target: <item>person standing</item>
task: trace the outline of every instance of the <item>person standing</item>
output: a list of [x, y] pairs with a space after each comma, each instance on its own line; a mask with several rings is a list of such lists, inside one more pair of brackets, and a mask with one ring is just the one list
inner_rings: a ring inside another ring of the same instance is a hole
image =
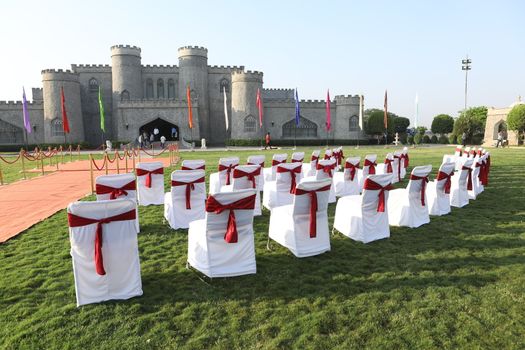
[[142, 148], [143, 148], [143, 141], [142, 134], [139, 134], [138, 139], [139, 147]]
[[166, 138], [163, 134], [160, 138], [160, 140], [161, 148], [164, 149], [165, 147]]
[[159, 130], [156, 126], [153, 131], [154, 137], [155, 140], [157, 138], [160, 131]]
[[461, 139], [462, 139], [462, 144], [465, 148], [466, 144], [467, 136], [466, 132], [463, 132]]
[[501, 145], [502, 148], [503, 146], [503, 135], [501, 131], [498, 132], [497, 141], [496, 148], [497, 148]]
[[271, 145], [271, 141], [270, 132], [267, 132], [266, 136], [265, 137], [265, 149], [264, 147], [265, 151], [267, 148], [272, 149]]
[[150, 143], [153, 147], [154, 140], [155, 142], [155, 138], [154, 133], [152, 133], [151, 132], [150, 137], [149, 141], [150, 139]]

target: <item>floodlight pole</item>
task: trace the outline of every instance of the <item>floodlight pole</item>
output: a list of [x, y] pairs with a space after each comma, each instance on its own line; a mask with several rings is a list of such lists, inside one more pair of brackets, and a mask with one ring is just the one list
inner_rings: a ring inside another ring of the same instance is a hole
[[462, 70], [466, 71], [465, 72], [465, 82], [464, 101], [464, 109], [466, 112], [467, 107], [467, 103], [468, 75], [468, 71], [471, 70], [471, 59], [468, 58], [468, 54], [465, 59], [462, 60]]

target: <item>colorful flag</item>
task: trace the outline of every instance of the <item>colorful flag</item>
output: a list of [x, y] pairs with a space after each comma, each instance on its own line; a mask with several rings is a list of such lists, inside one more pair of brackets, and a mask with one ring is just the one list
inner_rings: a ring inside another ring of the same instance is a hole
[[227, 102], [227, 98], [226, 89], [224, 86], [223, 90], [224, 102], [224, 110], [225, 122], [226, 130], [230, 129], [229, 128], [229, 120], [228, 115]]
[[27, 132], [27, 133], [31, 133], [32, 131], [30, 123], [29, 112], [28, 113], [27, 101], [24, 87], [23, 90], [23, 114], [24, 126]]
[[263, 104], [260, 92], [260, 89], [257, 90], [256, 104], [258, 108], [259, 114], [259, 122], [260, 128], [262, 128], [263, 120]]
[[100, 116], [100, 126], [102, 131], [105, 132], [105, 114], [104, 107], [101, 90], [100, 86], [99, 84], [98, 95], [99, 110]]
[[388, 119], [387, 102], [387, 90], [385, 90], [384, 105], [384, 126], [387, 131], [388, 125]]
[[61, 91], [61, 102], [62, 120], [64, 133], [69, 133], [70, 131], [68, 119], [66, 109], [65, 103], [65, 99], [64, 90], [62, 86]]
[[416, 92], [415, 103], [415, 114], [414, 127], [417, 128], [418, 126], [418, 114], [419, 110], [418, 106], [419, 102], [418, 95]]
[[329, 89], [327, 90], [326, 107], [326, 127], [327, 131], [330, 131], [331, 127], [331, 113], [330, 108], [331, 102], [330, 100]]
[[295, 90], [295, 122], [296, 126], [298, 126], [300, 122], [300, 105], [299, 101], [297, 87]]
[[364, 106], [364, 96], [362, 95], [360, 95], [359, 116], [359, 127], [362, 131], [363, 129], [363, 124]]
[[187, 94], [188, 112], [188, 118], [189, 128], [192, 129], [193, 127], [192, 108], [191, 97], [191, 93], [189, 85], [187, 85]]

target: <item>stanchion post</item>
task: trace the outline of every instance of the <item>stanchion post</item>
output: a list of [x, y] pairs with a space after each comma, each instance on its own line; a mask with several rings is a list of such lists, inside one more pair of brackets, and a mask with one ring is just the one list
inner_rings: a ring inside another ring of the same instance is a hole
[[93, 165], [93, 158], [91, 154], [89, 154], [90, 169], [90, 173], [91, 189], [91, 193], [94, 194], [94, 182]]
[[52, 160], [51, 151], [51, 147], [48, 147], [48, 151], [50, 155], [49, 160], [49, 165], [51, 168], [52, 164]]
[[125, 156], [125, 168], [127, 174], [128, 172], [128, 151], [126, 150], [124, 154]]
[[108, 175], [108, 171], [109, 163], [107, 152], [105, 150], [104, 154], [104, 158], [102, 158], [106, 161], [104, 162], [106, 166], [105, 173], [107, 175]]
[[78, 160], [81, 160], [80, 145], [77, 146], [78, 156]]
[[40, 153], [41, 169], [42, 175], [45, 175], [44, 170], [44, 153], [42, 150]]
[[119, 159], [119, 155], [117, 150], [115, 153], [116, 164], [117, 170], [117, 174], [120, 174]]
[[141, 161], [141, 152], [140, 154], [141, 150], [139, 147], [138, 152], [138, 158], [139, 164]]
[[70, 144], [69, 148], [70, 156], [70, 162], [72, 162], [72, 147]]
[[133, 148], [132, 150], [132, 162], [133, 172], [135, 169], [135, 153]]
[[20, 156], [22, 164], [22, 168], [23, 178], [26, 179], [25, 168], [24, 155], [24, 151], [25, 150], [21, 149], [20, 154]]
[[61, 163], [64, 164], [64, 157], [63, 148], [61, 144], [60, 148], [61, 158]]
[[0, 185], [3, 185], [4, 184], [3, 179], [3, 175], [1, 165], [0, 163]]

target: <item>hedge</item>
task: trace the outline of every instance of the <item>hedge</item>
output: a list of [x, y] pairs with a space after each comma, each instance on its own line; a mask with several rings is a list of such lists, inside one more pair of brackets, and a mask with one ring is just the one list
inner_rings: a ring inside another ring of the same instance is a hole
[[[230, 139], [226, 142], [228, 146], [259, 146], [266, 144], [260, 139]], [[326, 146], [326, 139], [298, 139], [295, 144], [295, 145], [300, 146]], [[339, 139], [329, 139], [329, 145], [357, 145], [358, 141], [357, 140]], [[294, 141], [289, 139], [275, 139], [271, 141], [272, 146], [294, 146]], [[377, 140], [373, 139], [369, 140], [359, 140], [359, 144], [362, 145], [377, 144]]]

